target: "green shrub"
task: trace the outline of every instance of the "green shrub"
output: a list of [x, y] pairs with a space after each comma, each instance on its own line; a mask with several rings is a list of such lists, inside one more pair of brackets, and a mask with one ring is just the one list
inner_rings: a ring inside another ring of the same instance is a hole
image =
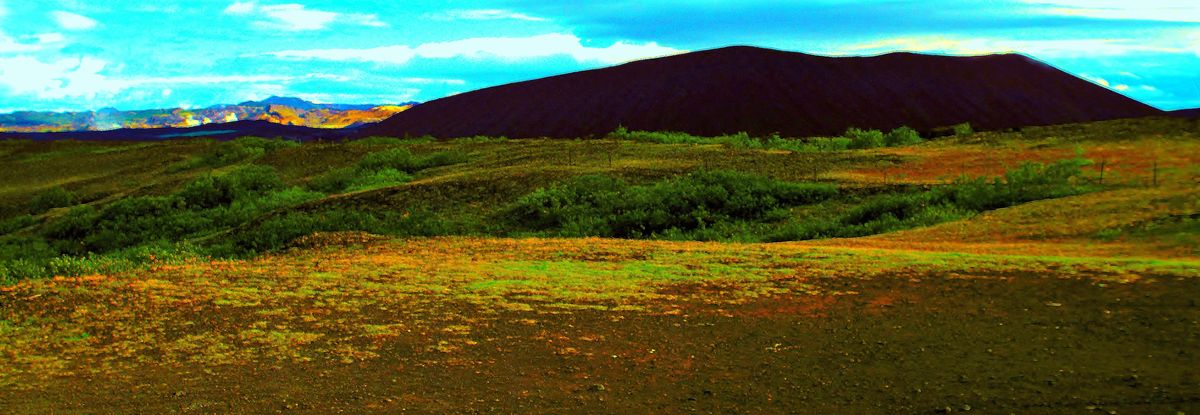
[[412, 180], [412, 173], [425, 169], [465, 162], [468, 158], [461, 152], [437, 152], [422, 156], [415, 155], [406, 148], [393, 148], [365, 155], [353, 168], [345, 168], [332, 170], [309, 181], [308, 188], [328, 194], [371, 189], [398, 185]]
[[425, 136], [410, 138], [388, 137], [382, 136], [372, 136], [364, 138], [345, 142], [349, 145], [368, 146], [383, 146], [396, 145], [417, 144], [432, 143], [438, 141], [433, 137], [429, 136]]
[[14, 260], [0, 261], [0, 285], [9, 285], [14, 284], [22, 279], [33, 278], [38, 278], [47, 276], [47, 271], [45, 266], [38, 262], [25, 259], [12, 259]]
[[846, 137], [812, 137], [803, 141], [794, 151], [803, 152], [817, 152], [840, 151], [850, 149], [852, 140]]
[[200, 167], [218, 167], [261, 157], [266, 154], [283, 149], [299, 147], [299, 143], [278, 138], [270, 139], [248, 136], [225, 142], [218, 143], [212, 150], [196, 159], [183, 165], [178, 169], [184, 169]]
[[902, 126], [887, 133], [884, 138], [884, 144], [889, 147], [905, 146], [918, 144], [923, 141], [918, 132], [910, 127]]
[[231, 143], [238, 146], [261, 149], [266, 153], [270, 153], [278, 150], [290, 148], [296, 148], [302, 146], [299, 142], [277, 138], [270, 138], [272, 139], [250, 136], [246, 136], [235, 139]]
[[35, 221], [32, 215], [24, 214], [0, 221], [0, 235], [11, 233], [33, 225]]
[[854, 149], [865, 149], [881, 147], [884, 145], [884, 136], [882, 132], [878, 130], [864, 130], [856, 128], [850, 128], [844, 133], [844, 137], [849, 138], [849, 148]]
[[710, 172], [704, 171], [643, 186], [631, 186], [620, 180], [605, 176], [584, 176], [555, 187], [540, 189], [518, 200], [507, 212], [522, 225], [530, 229], [574, 236], [607, 236], [640, 238], [683, 233], [720, 226], [729, 227], [732, 223], [777, 220], [786, 214], [779, 211], [788, 207], [819, 202], [838, 194], [832, 185], [782, 182], [738, 172], [718, 171]]
[[36, 195], [30, 203], [29, 213], [34, 214], [40, 214], [52, 209], [71, 206], [76, 204], [77, 198], [75, 194], [61, 187], [55, 187]]
[[1094, 187], [1079, 179], [1083, 174], [1082, 168], [1091, 164], [1090, 160], [1076, 158], [1048, 164], [1027, 162], [1014, 169], [1007, 171], [1003, 177], [990, 180], [983, 178], [960, 178], [951, 185], [939, 190], [946, 199], [963, 208], [976, 211], [982, 211], [1006, 207], [1031, 201], [1068, 196], [1091, 191]]
[[194, 167], [206, 166], [215, 167], [227, 165], [246, 160], [257, 158], [267, 154], [263, 148], [245, 146], [235, 142], [221, 142], [214, 149], [200, 158]]
[[969, 122], [965, 122], [952, 126], [953, 131], [956, 136], [964, 136], [973, 134], [974, 132], [973, 128]]
[[267, 166], [251, 165], [223, 175], [203, 175], [188, 184], [177, 194], [187, 208], [196, 209], [206, 209], [228, 204], [238, 199], [262, 195], [283, 188], [284, 184], [274, 168]]
[[768, 241], [797, 240], [832, 237], [857, 237], [925, 226], [966, 218], [980, 212], [1038, 200], [1068, 196], [1094, 190], [1092, 186], [1081, 180], [1082, 168], [1091, 162], [1083, 159], [1069, 159], [1050, 164], [1026, 163], [1007, 172], [1003, 177], [990, 180], [983, 178], [961, 178], [949, 185], [925, 191], [892, 193], [869, 197], [850, 208], [840, 216], [832, 219], [823, 218], [787, 224], [777, 229], [768, 236]]
[[418, 164], [419, 170], [463, 163], [467, 161], [467, 157], [464, 153], [455, 151], [445, 151], [432, 153], [420, 158]]
[[464, 137], [460, 137], [451, 139], [450, 142], [456, 144], [472, 144], [495, 143], [503, 143], [509, 140], [506, 136], [500, 136], [496, 137], [477, 135], [478, 136]]
[[0, 261], [7, 259], [41, 259], [53, 257], [59, 255], [59, 251], [54, 249], [46, 239], [39, 236], [31, 236], [23, 235], [19, 236], [12, 235], [0, 238]]
[[358, 163], [359, 170], [368, 172], [389, 169], [408, 172], [414, 172], [420, 169], [421, 164], [419, 158], [413, 155], [411, 151], [405, 148], [394, 148], [369, 154], [363, 157]]
[[328, 194], [339, 193], [350, 187], [351, 183], [358, 177], [358, 170], [354, 168], [342, 168], [329, 171], [323, 174], [310, 179], [306, 185], [308, 189]]

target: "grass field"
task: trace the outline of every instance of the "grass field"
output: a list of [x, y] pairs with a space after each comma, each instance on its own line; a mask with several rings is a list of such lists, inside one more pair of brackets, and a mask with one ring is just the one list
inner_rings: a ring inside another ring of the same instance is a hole
[[[0, 407], [11, 413], [517, 412], [994, 413], [1195, 413], [1200, 403], [1200, 126], [1186, 120], [1144, 119], [972, 134], [899, 147], [813, 152], [721, 144], [666, 144], [625, 140], [511, 140], [476, 138], [446, 141], [379, 139], [362, 143], [234, 146], [201, 140], [160, 143], [0, 142], [0, 182], [4, 260], [39, 272], [12, 274], [0, 289]], [[569, 237], [569, 228], [537, 228], [509, 217], [535, 201], [588, 201], [591, 211], [564, 210], [557, 218], [586, 231], [598, 213], [645, 225], [655, 217], [629, 215], [643, 206], [568, 187], [582, 176], [601, 174], [625, 181], [624, 199], [667, 197], [703, 202], [705, 178], [695, 171], [731, 171], [767, 179], [746, 193], [749, 201], [735, 207], [704, 205], [711, 224], [628, 239]], [[900, 212], [944, 189], [971, 189], [961, 178], [1001, 176], [1027, 161], [1050, 163], [1078, 157], [1089, 159], [1064, 193], [1055, 183], [1045, 197], [969, 211], [947, 204], [948, 215], [907, 222]], [[134, 245], [91, 253], [54, 239], [85, 204], [95, 211], [97, 227], [123, 203], [210, 225], [179, 230], [154, 223], [178, 238], [133, 238], [135, 227], [115, 228]], [[882, 205], [895, 221], [861, 237], [761, 242], [778, 230], [866, 215]], [[783, 203], [798, 182], [831, 186], [837, 193], [819, 200]], [[271, 166], [279, 184], [245, 171], [246, 166]], [[71, 195], [67, 199], [45, 196], [58, 186]], [[205, 193], [200, 178], [225, 193]], [[256, 255], [232, 247], [263, 247]], [[42, 259], [24, 253], [40, 246]], [[538, 189], [560, 189], [536, 199]]]

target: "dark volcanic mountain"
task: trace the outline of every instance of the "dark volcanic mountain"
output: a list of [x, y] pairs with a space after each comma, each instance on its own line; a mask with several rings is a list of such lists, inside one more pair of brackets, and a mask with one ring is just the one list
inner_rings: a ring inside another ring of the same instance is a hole
[[1171, 111], [1169, 113], [1171, 116], [1187, 118], [1200, 118], [1200, 108], [1196, 108], [1192, 109], [1187, 109]]
[[1022, 55], [1011, 54], [970, 57], [956, 57], [895, 53], [874, 57], [826, 57], [750, 47], [727, 47], [504, 85], [430, 101], [363, 130], [372, 135], [431, 135], [439, 137], [482, 135], [569, 137], [600, 136], [622, 125], [632, 130], [667, 130], [712, 135], [744, 131], [758, 136], [778, 132], [788, 137], [838, 134], [850, 126], [885, 129], [906, 125], [923, 130], [970, 121], [978, 129], [996, 129], [1154, 115], [1161, 111]]

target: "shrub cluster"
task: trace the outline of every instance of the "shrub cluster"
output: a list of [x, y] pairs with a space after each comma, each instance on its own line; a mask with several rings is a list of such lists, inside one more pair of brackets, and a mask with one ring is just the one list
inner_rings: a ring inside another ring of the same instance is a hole
[[364, 156], [354, 167], [336, 169], [312, 179], [308, 184], [309, 189], [329, 194], [364, 190], [401, 184], [411, 180], [415, 172], [434, 167], [463, 163], [467, 158], [460, 152], [437, 152], [426, 155], [415, 155], [406, 148], [392, 148]]
[[186, 237], [210, 233], [246, 222], [268, 211], [318, 198], [322, 195], [295, 188], [286, 188], [273, 168], [262, 166], [248, 166], [223, 175], [206, 175], [195, 179], [178, 192], [164, 196], [144, 196], [121, 199], [99, 210], [87, 205], [71, 209], [67, 214], [45, 227], [44, 233], [58, 252], [76, 255], [108, 252], [158, 241], [177, 241]]
[[892, 130], [886, 134], [879, 130], [866, 130], [855, 128], [850, 128], [842, 135], [849, 139], [849, 148], [854, 149], [863, 149], [883, 147], [893, 147], [913, 145], [921, 143], [923, 140], [917, 131], [907, 126], [902, 126]]
[[218, 167], [232, 164], [261, 157], [266, 154], [283, 149], [299, 147], [300, 143], [279, 138], [270, 139], [248, 136], [225, 142], [218, 143], [213, 149], [199, 157], [181, 166], [181, 170], [200, 167]]
[[837, 195], [836, 187], [826, 184], [792, 183], [732, 171], [705, 171], [641, 186], [632, 186], [620, 180], [606, 176], [584, 176], [555, 187], [540, 189], [521, 198], [512, 205], [508, 212], [520, 225], [532, 230], [572, 236], [601, 236], [631, 238], [651, 238], [667, 233], [687, 232], [730, 223], [779, 219], [787, 216], [786, 209], [793, 206], [819, 202]]
[[77, 204], [77, 198], [75, 194], [61, 187], [54, 187], [35, 196], [30, 202], [29, 213], [34, 214], [40, 214], [52, 209], [71, 206]]
[[964, 136], [969, 135], [974, 133], [973, 126], [969, 123], [960, 123], [952, 126], [953, 133], [957, 136]]
[[239, 229], [219, 244], [208, 249], [214, 255], [234, 257], [242, 257], [285, 248], [298, 238], [320, 232], [358, 231], [397, 236], [435, 236], [455, 234], [464, 234], [468, 231], [432, 212], [407, 213], [391, 211], [369, 211], [349, 209], [333, 209], [313, 212], [293, 211], [268, 218], [249, 227]]
[[345, 142], [349, 145], [362, 146], [390, 146], [414, 144], [419, 144], [432, 143], [437, 141], [434, 137], [428, 136], [424, 136], [412, 138], [406, 138], [382, 136], [372, 136]]
[[902, 126], [885, 134], [878, 130], [865, 130], [851, 127], [841, 137], [812, 137], [803, 139], [785, 138], [775, 134], [765, 137], [752, 137], [744, 132], [728, 135], [704, 137], [678, 132], [629, 131], [623, 127], [619, 127], [607, 136], [610, 138], [664, 144], [717, 144], [738, 149], [773, 149], [797, 152], [818, 152], [873, 148], [886, 146], [893, 147], [919, 144], [923, 141], [918, 132], [906, 126]]
[[962, 177], [949, 185], [924, 191], [886, 194], [872, 197], [853, 207], [836, 219], [793, 223], [784, 226], [771, 236], [771, 240], [799, 240], [829, 237], [855, 237], [936, 224], [968, 217], [983, 211], [1012, 206], [1032, 201], [1069, 196], [1095, 190], [1081, 178], [1082, 168], [1091, 162], [1084, 159], [1071, 159], [1049, 164], [1027, 162], [999, 177], [991, 179]]

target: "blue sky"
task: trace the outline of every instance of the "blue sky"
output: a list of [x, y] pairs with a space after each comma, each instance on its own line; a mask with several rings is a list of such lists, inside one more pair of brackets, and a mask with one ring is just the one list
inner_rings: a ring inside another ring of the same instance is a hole
[[428, 100], [492, 85], [605, 66], [635, 59], [738, 44], [744, 44], [829, 55], [869, 55], [901, 50], [946, 54], [1021, 52], [1166, 110], [1200, 106], [1200, 1], [1058, 0], [995, 0], [635, 1], [613, 0], [593, 4], [524, 0], [498, 1], [174, 0], [0, 0], [0, 112], [19, 110], [82, 110], [113, 106], [122, 109], [205, 106], [282, 95], [338, 103], [390, 103]]

